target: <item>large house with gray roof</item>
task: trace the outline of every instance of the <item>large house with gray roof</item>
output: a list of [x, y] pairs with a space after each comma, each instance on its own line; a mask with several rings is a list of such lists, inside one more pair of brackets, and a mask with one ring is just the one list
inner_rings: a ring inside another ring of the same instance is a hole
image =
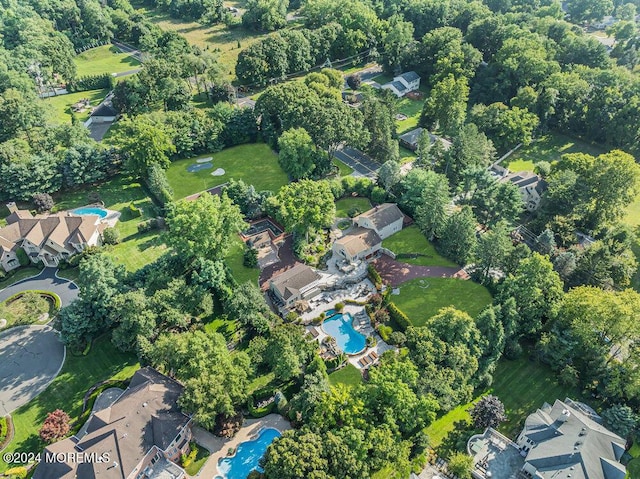
[[282, 314], [294, 307], [296, 302], [314, 297], [320, 293], [319, 284], [321, 277], [315, 270], [308, 266], [298, 262], [294, 267], [277, 275], [270, 280], [269, 287], [272, 294], [273, 301]]
[[360, 227], [374, 230], [379, 236], [382, 241], [403, 228], [404, 215], [395, 203], [384, 203], [369, 210], [353, 218], [354, 223]]
[[184, 470], [176, 464], [182, 455], [189, 453], [189, 444], [191, 437], [192, 418], [180, 411], [177, 402], [184, 388], [177, 382], [148, 366], [137, 371], [131, 380], [129, 387], [111, 404], [92, 413], [86, 424], [77, 435], [49, 445], [42, 454], [42, 459], [33, 475], [33, 479], [73, 479], [77, 478], [126, 479], [181, 479], [186, 477]]
[[555, 479], [560, 478], [583, 479], [624, 479], [627, 471], [620, 461], [625, 449], [626, 441], [599, 423], [600, 418], [586, 406], [568, 399], [564, 401], [556, 400], [553, 406], [546, 404], [535, 412], [527, 417], [524, 428], [518, 437], [516, 442], [525, 456], [525, 463], [522, 470], [535, 479]]
[[501, 181], [508, 181], [517, 186], [520, 191], [525, 207], [529, 211], [535, 211], [540, 205], [543, 194], [547, 187], [547, 183], [539, 176], [533, 172], [521, 171], [522, 172], [512, 173], [507, 175], [502, 178]]
[[420, 76], [414, 71], [410, 71], [394, 77], [392, 81], [382, 85], [381, 88], [389, 90], [394, 93], [395, 96], [399, 98], [404, 97], [407, 93], [418, 90], [420, 86]]
[[65, 260], [89, 246], [98, 246], [102, 244], [102, 233], [107, 226], [98, 215], [77, 215], [67, 212], [44, 215], [32, 215], [30, 211], [18, 209], [13, 202], [8, 206], [10, 214], [6, 219], [7, 225], [0, 229], [0, 265], [6, 272], [19, 267], [18, 250], [23, 249], [31, 261], [35, 263], [42, 262], [47, 266], [57, 266], [61, 260]]

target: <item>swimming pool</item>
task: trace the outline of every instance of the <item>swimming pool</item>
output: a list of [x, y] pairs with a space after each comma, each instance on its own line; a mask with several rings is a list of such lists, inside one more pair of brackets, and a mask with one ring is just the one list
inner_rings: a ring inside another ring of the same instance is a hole
[[72, 210], [72, 213], [79, 215], [96, 215], [100, 217], [100, 218], [104, 218], [108, 215], [108, 211], [102, 208], [98, 207], [83, 207]]
[[340, 349], [347, 354], [351, 355], [360, 353], [366, 348], [366, 337], [354, 329], [352, 325], [353, 319], [350, 313], [343, 314], [341, 313], [336, 313], [332, 310], [327, 312], [328, 318], [322, 324], [322, 329], [329, 335], [335, 338], [337, 344]]
[[246, 479], [250, 472], [256, 469], [262, 472], [262, 470], [259, 466], [259, 462], [274, 439], [281, 436], [281, 432], [273, 428], [265, 428], [259, 432], [258, 436], [254, 439], [240, 443], [236, 450], [236, 454], [232, 457], [221, 459], [218, 464], [218, 470], [222, 474], [215, 479]]

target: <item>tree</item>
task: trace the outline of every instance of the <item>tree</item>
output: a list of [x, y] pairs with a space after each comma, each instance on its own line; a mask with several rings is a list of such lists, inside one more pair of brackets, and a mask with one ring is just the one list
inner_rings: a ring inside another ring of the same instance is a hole
[[425, 236], [431, 241], [440, 236], [445, 225], [447, 217], [447, 209], [451, 203], [451, 199], [447, 180], [445, 176], [428, 171], [426, 176], [426, 180], [419, 203], [416, 207], [414, 216], [418, 226]]
[[44, 443], [51, 443], [66, 436], [70, 430], [70, 418], [68, 414], [62, 410], [56, 409], [55, 411], [48, 413], [48, 414], [42, 426], [39, 431], [39, 436]]
[[638, 417], [629, 406], [620, 404], [615, 404], [602, 412], [601, 416], [603, 419], [605, 426], [610, 430], [621, 436], [623, 438], [628, 438], [635, 429], [638, 423]]
[[315, 169], [321, 153], [317, 151], [309, 134], [302, 128], [294, 128], [284, 132], [278, 141], [279, 153], [279, 162], [284, 171], [295, 180], [302, 178], [309, 178]]
[[263, 359], [265, 363], [274, 373], [277, 378], [285, 382], [299, 377], [304, 371], [306, 366], [313, 358], [315, 349], [312, 344], [306, 341], [303, 328], [297, 325], [291, 324], [286, 324], [275, 328], [272, 330], [265, 347]]
[[195, 201], [181, 200], [169, 206], [166, 220], [168, 228], [167, 241], [180, 255], [189, 259], [213, 257], [218, 258], [224, 258], [234, 240], [234, 236], [246, 226], [239, 208], [223, 192], [222, 196], [203, 194]]
[[270, 311], [259, 288], [250, 282], [246, 282], [241, 284], [234, 289], [224, 306], [225, 312], [230, 319], [239, 321], [242, 324], [249, 328], [252, 332], [263, 335], [269, 332], [270, 324], [269, 318]]
[[267, 479], [295, 479], [303, 477], [314, 478], [328, 477], [329, 464], [323, 448], [323, 437], [305, 428], [298, 431], [286, 431], [279, 440], [274, 442], [267, 450], [264, 457], [264, 474]]
[[364, 150], [374, 159], [381, 164], [387, 161], [397, 161], [399, 158], [399, 151], [398, 142], [395, 137], [396, 131], [396, 126], [394, 116], [395, 112], [393, 106], [372, 95], [366, 97], [362, 104], [363, 121], [364, 127], [368, 130], [370, 139]]
[[394, 160], [389, 160], [384, 162], [378, 171], [378, 183], [382, 185], [386, 191], [390, 191], [401, 179], [402, 176], [401, 171], [401, 167], [399, 162]]
[[119, 243], [120, 241], [119, 233], [117, 229], [113, 227], [109, 227], [104, 229], [102, 236], [103, 244], [108, 245], [114, 245]]
[[539, 124], [539, 120], [537, 116], [525, 109], [522, 109], [515, 106], [510, 108], [502, 103], [493, 103], [488, 106], [477, 104], [471, 109], [470, 116], [470, 120], [478, 126], [479, 130], [486, 134], [488, 138], [492, 140], [496, 148], [500, 152], [505, 152], [513, 148], [520, 143], [526, 145], [530, 144], [533, 138], [533, 133]]
[[459, 452], [453, 452], [449, 457], [447, 465], [447, 468], [449, 472], [461, 479], [471, 479], [471, 472], [473, 469], [473, 457], [465, 453]]
[[50, 194], [44, 193], [37, 193], [33, 196], [32, 200], [36, 208], [39, 213], [49, 211], [54, 207], [54, 202]]
[[145, 177], [148, 169], [152, 165], [157, 164], [164, 168], [169, 166], [168, 154], [173, 153], [176, 149], [165, 129], [157, 126], [144, 116], [132, 118], [127, 118], [120, 122], [120, 126], [115, 141], [126, 153], [126, 167], [130, 172], [138, 177]]
[[348, 86], [353, 90], [358, 90], [362, 84], [362, 80], [359, 74], [357, 73], [347, 77], [346, 81]]
[[495, 227], [481, 235], [478, 239], [473, 254], [475, 261], [475, 267], [473, 273], [482, 283], [486, 284], [490, 283], [493, 276], [504, 268], [510, 253], [513, 249], [513, 243], [509, 235], [508, 229], [506, 223], [500, 222]]
[[467, 123], [461, 128], [459, 132], [454, 138], [450, 149], [446, 152], [445, 157], [446, 163], [443, 171], [454, 185], [459, 183], [463, 176], [463, 172], [472, 168], [485, 168], [489, 166], [495, 157], [495, 149], [492, 142], [472, 123]]
[[469, 93], [468, 80], [464, 77], [455, 78], [451, 73], [434, 85], [427, 100], [425, 101], [421, 115], [420, 124], [429, 129], [434, 129], [440, 131], [446, 135], [455, 136], [465, 122], [466, 116], [467, 104]]
[[461, 187], [463, 194], [460, 202], [471, 206], [479, 222], [488, 226], [493, 226], [501, 221], [512, 225], [518, 219], [523, 209], [523, 201], [518, 187], [509, 181], [499, 181], [484, 167], [476, 167], [462, 171], [463, 183]]
[[496, 428], [499, 424], [507, 419], [505, 412], [504, 404], [495, 395], [485, 395], [468, 411], [473, 421], [475, 428], [480, 429], [484, 429], [489, 427]]
[[156, 326], [157, 316], [151, 307], [150, 300], [143, 291], [137, 290], [116, 295], [113, 299], [110, 318], [115, 327], [112, 333], [112, 342], [120, 351], [132, 351], [140, 346], [142, 337], [146, 341], [152, 341], [157, 334]]
[[471, 258], [476, 244], [476, 230], [477, 222], [470, 207], [466, 206], [459, 211], [449, 216], [446, 221], [439, 242], [439, 248], [444, 256], [461, 265], [466, 265]]
[[281, 28], [285, 26], [287, 22], [286, 18], [287, 8], [289, 4], [289, 0], [248, 0], [246, 6], [246, 10], [242, 17], [242, 24], [247, 28], [260, 31], [273, 31]]
[[612, 0], [570, 0], [567, 5], [567, 13], [570, 15], [572, 22], [577, 23], [593, 21], [599, 20], [613, 12], [614, 4]]

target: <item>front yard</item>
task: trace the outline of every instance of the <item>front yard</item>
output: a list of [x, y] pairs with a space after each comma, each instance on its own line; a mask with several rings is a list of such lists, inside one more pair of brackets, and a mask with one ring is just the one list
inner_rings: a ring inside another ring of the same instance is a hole
[[415, 326], [422, 326], [442, 308], [452, 306], [467, 313], [473, 317], [477, 316], [483, 309], [491, 303], [492, 299], [488, 290], [483, 286], [468, 280], [445, 278], [433, 278], [429, 277], [411, 280], [399, 285], [400, 295], [391, 295], [391, 300], [406, 314]]
[[[396, 260], [414, 265], [427, 266], [437, 266], [456, 267], [456, 264], [438, 254], [434, 247], [426, 238], [414, 224], [394, 234], [383, 241], [383, 247], [392, 251], [397, 255], [402, 255]], [[402, 257], [408, 254], [418, 254], [419, 256], [412, 258]]]
[[[255, 187], [257, 191], [267, 190], [276, 191], [282, 186], [288, 183], [288, 177], [279, 165], [277, 155], [266, 145], [262, 143], [247, 144], [225, 149], [219, 152], [192, 158], [178, 160], [173, 162], [167, 171], [167, 176], [170, 184], [174, 191], [174, 197], [178, 199], [226, 183], [231, 179], [242, 180], [246, 183]], [[205, 169], [195, 172], [190, 172], [186, 169], [192, 165], [197, 164], [196, 159], [212, 157], [213, 168]], [[211, 173], [221, 167], [225, 173], [221, 176], [212, 176]]]
[[119, 73], [139, 68], [140, 62], [130, 55], [122, 52], [112, 45], [103, 45], [103, 46], [92, 48], [81, 53], [74, 58], [74, 62], [76, 66], [78, 78], [95, 75]]

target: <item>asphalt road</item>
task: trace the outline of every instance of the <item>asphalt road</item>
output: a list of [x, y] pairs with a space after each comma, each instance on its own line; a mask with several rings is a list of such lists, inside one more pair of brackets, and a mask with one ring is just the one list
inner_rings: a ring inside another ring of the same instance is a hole
[[345, 147], [342, 149], [334, 152], [334, 156], [353, 169], [356, 174], [353, 176], [363, 176], [371, 178], [375, 178], [380, 165], [360, 151], [350, 147]]
[[41, 290], [53, 292], [59, 296], [61, 301], [62, 306], [66, 306], [75, 300], [79, 294], [79, 290], [76, 284], [68, 280], [56, 277], [55, 275], [57, 268], [45, 268], [38, 276], [22, 280], [0, 291], [0, 302], [3, 301], [17, 293], [28, 290]]

